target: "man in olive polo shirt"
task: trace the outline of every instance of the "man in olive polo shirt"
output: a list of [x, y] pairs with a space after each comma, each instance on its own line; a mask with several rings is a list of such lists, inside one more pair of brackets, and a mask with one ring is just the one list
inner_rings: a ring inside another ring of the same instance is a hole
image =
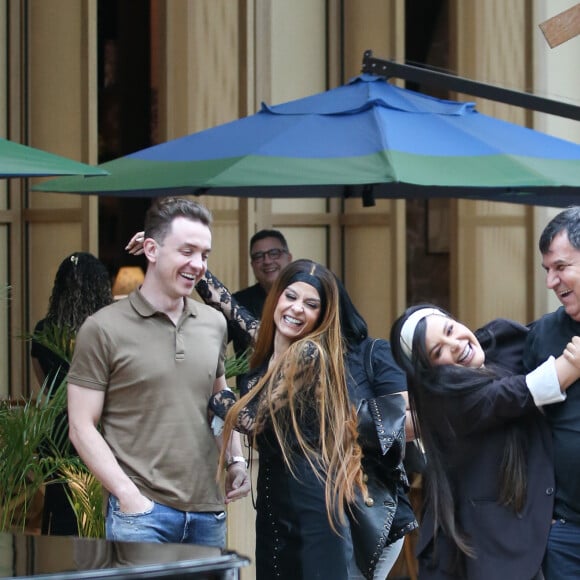
[[[224, 360], [227, 337], [225, 320], [217, 311], [189, 298], [196, 282], [204, 275], [211, 246], [210, 212], [198, 203], [182, 198], [160, 198], [147, 212], [143, 247], [148, 263], [144, 284], [127, 298], [102, 309], [87, 319], [77, 334], [75, 349], [68, 376], [68, 405], [71, 441], [91, 471], [110, 493], [106, 521], [107, 538], [116, 541], [182, 542], [225, 547], [225, 523], [224, 498], [216, 481], [219, 451], [207, 421], [207, 403], [212, 393], [225, 387]], [[249, 492], [249, 481], [238, 435], [227, 443], [226, 503], [244, 497]]]

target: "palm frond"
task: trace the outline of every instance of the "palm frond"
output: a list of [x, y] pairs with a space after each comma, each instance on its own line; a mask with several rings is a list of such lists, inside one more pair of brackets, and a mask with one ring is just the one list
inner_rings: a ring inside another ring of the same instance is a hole
[[226, 379], [240, 375], [246, 373], [249, 369], [249, 360], [252, 352], [250, 348], [247, 348], [241, 355], [237, 356], [227, 357], [225, 361], [225, 373]]
[[67, 495], [76, 517], [80, 537], [103, 538], [105, 534], [104, 497], [101, 484], [79, 459], [78, 463], [72, 462], [61, 470], [67, 482]]
[[67, 460], [59, 452], [58, 444], [53, 437], [54, 426], [63, 412], [66, 405], [66, 389], [58, 389], [54, 383], [45, 382], [38, 397], [14, 401], [3, 401], [0, 405], [0, 530], [15, 528], [25, 529], [26, 521], [26, 513], [28, 505], [47, 479], [54, 477]]
[[46, 321], [41, 331], [37, 331], [25, 336], [26, 340], [34, 340], [51, 351], [65, 361], [70, 362], [74, 350], [75, 336], [74, 330], [66, 326], [57, 325]]

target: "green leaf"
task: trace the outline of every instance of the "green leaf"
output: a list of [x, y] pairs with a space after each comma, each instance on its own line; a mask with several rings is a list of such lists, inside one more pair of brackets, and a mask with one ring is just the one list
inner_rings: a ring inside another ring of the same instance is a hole
[[75, 332], [70, 328], [66, 326], [62, 327], [51, 323], [46, 323], [41, 331], [35, 332], [26, 336], [26, 340], [34, 340], [51, 351], [65, 361], [70, 363], [74, 349], [75, 339]]
[[252, 352], [250, 348], [247, 348], [241, 355], [237, 356], [227, 357], [225, 361], [225, 371], [226, 379], [247, 373], [249, 369], [249, 360]]

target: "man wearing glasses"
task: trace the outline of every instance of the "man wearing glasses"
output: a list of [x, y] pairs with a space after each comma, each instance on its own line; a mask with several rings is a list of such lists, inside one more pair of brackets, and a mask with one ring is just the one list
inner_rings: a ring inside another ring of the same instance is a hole
[[280, 231], [271, 229], [259, 231], [253, 235], [250, 241], [250, 252], [251, 266], [257, 283], [233, 294], [237, 301], [251, 312], [255, 317], [260, 318], [267, 294], [283, 268], [292, 261], [292, 256], [289, 251], [286, 239]]
[[[264, 229], [255, 233], [250, 240], [250, 254], [251, 266], [257, 283], [233, 294], [234, 298], [257, 318], [261, 318], [263, 308], [266, 297], [274, 282], [283, 268], [292, 261], [292, 255], [289, 251], [287, 242], [284, 236], [280, 231], [272, 229]], [[239, 355], [244, 352], [248, 338], [240, 333], [234, 325], [228, 324], [229, 337], [233, 340], [235, 353]]]

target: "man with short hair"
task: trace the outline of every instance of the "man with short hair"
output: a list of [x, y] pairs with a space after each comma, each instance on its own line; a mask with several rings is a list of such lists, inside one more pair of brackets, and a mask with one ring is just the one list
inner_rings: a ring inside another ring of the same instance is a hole
[[[233, 297], [257, 319], [261, 318], [263, 307], [268, 293], [282, 269], [292, 261], [292, 255], [289, 251], [288, 245], [284, 236], [279, 230], [271, 229], [264, 229], [255, 233], [250, 240], [250, 257], [252, 269], [257, 282], [251, 286], [233, 293]], [[228, 324], [229, 337], [233, 340], [235, 352], [238, 356], [244, 352], [247, 347], [247, 335], [242, 334], [236, 325]]]
[[254, 234], [250, 241], [250, 254], [251, 266], [257, 283], [233, 294], [237, 301], [251, 312], [255, 317], [260, 318], [267, 294], [283, 268], [293, 260], [285, 238], [280, 231], [272, 229], [263, 229]]
[[[148, 264], [143, 285], [125, 299], [102, 309], [86, 320], [79, 330], [68, 376], [68, 404], [71, 441], [90, 470], [110, 493], [106, 521], [106, 535], [109, 540], [190, 543], [225, 547], [225, 522], [224, 499], [216, 481], [219, 450], [207, 421], [207, 404], [212, 393], [225, 388], [224, 363], [226, 344], [226, 325], [223, 317], [213, 309], [189, 298], [196, 283], [205, 273], [211, 247], [210, 212], [202, 205], [184, 198], [161, 198], [153, 203], [146, 216], [143, 248]], [[226, 503], [247, 495], [250, 487], [238, 434], [228, 444], [226, 456]]]
[[[546, 580], [580, 579], [580, 380], [567, 390], [567, 401], [546, 406], [543, 410], [551, 428], [553, 443], [556, 482], [553, 520], [543, 565], [543, 569]], [[580, 334], [580, 207], [571, 207], [561, 212], [548, 223], [540, 236], [539, 247], [542, 257], [542, 265], [546, 272], [546, 286], [555, 292], [562, 305], [556, 311], [544, 316], [533, 324], [527, 340], [524, 361], [526, 368], [531, 371], [551, 355], [558, 356], [572, 337]], [[546, 493], [555, 493], [551, 488]]]

